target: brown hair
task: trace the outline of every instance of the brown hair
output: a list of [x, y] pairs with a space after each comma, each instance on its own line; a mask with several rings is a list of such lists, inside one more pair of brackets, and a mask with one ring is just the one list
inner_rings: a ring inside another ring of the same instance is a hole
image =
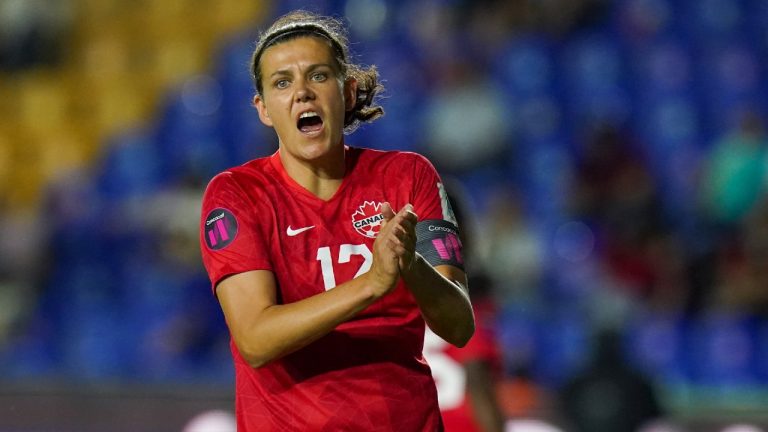
[[348, 60], [350, 56], [345, 28], [339, 20], [305, 11], [300, 10], [291, 12], [278, 18], [260, 37], [251, 59], [251, 71], [257, 93], [262, 95], [263, 87], [260, 66], [261, 57], [267, 48], [298, 37], [317, 37], [325, 40], [329, 43], [343, 79], [354, 78], [357, 82], [357, 91], [355, 107], [345, 113], [344, 131], [348, 133], [353, 132], [362, 122], [371, 122], [384, 115], [383, 107], [374, 104], [375, 98], [385, 88], [378, 81], [378, 72], [375, 66], [365, 68]]

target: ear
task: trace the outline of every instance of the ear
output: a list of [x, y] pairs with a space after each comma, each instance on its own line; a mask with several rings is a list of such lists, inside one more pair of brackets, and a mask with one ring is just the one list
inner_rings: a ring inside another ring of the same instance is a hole
[[358, 84], [356, 78], [349, 78], [345, 81], [344, 86], [345, 111], [348, 112], [354, 109], [357, 99], [357, 88]]
[[263, 99], [260, 95], [255, 95], [253, 99], [253, 104], [256, 108], [258, 112], [261, 122], [267, 126], [273, 127], [273, 123], [270, 117], [266, 106]]

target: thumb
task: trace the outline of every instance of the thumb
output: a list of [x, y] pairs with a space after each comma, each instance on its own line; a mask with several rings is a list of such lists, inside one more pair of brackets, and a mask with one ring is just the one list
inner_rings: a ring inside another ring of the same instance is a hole
[[382, 205], [382, 215], [384, 216], [384, 220], [387, 221], [391, 220], [395, 215], [394, 211], [392, 209], [391, 205], [387, 202], [383, 202]]

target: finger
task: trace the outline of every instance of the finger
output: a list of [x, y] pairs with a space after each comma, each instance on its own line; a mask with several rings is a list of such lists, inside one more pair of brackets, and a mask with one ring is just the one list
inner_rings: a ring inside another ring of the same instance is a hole
[[406, 245], [412, 242], [412, 238], [407, 232], [403, 230], [399, 230], [399, 231], [395, 233], [395, 236], [401, 244]]
[[408, 235], [401, 239], [401, 240], [406, 247], [410, 250], [415, 250], [416, 240], [416, 239], [414, 235]]
[[409, 237], [405, 231], [401, 229], [398, 229], [392, 233], [392, 235], [389, 240], [397, 244], [402, 245], [406, 244], [408, 241], [408, 237]]
[[406, 255], [408, 251], [403, 244], [394, 241], [390, 241], [388, 244], [391, 250], [394, 254], [394, 259], [398, 260], [402, 257]]
[[413, 225], [417, 223], [418, 219], [417, 215], [413, 211], [408, 209], [405, 207], [399, 211], [391, 221], [400, 224], [406, 221], [409, 225]]
[[412, 204], [409, 203], [402, 207], [399, 213], [400, 213], [404, 214], [406, 219], [413, 220], [411, 221], [416, 222], [418, 219], [418, 215], [415, 213], [414, 208]]
[[396, 237], [401, 240], [404, 240], [408, 238], [415, 238], [415, 226], [412, 222], [407, 220], [402, 220], [401, 218], [397, 218], [390, 222], [390, 226], [388, 232]]
[[380, 230], [379, 235], [388, 235], [388, 233], [397, 235], [397, 232], [407, 229], [402, 226], [404, 214], [399, 213], [395, 215], [389, 220], [382, 221], [381, 229]]
[[418, 222], [418, 216], [415, 212], [411, 211], [407, 211], [404, 217], [404, 220], [407, 220], [414, 224]]
[[382, 214], [384, 217], [384, 221], [388, 221], [395, 217], [395, 214], [389, 202], [383, 202], [382, 205]]
[[407, 218], [403, 218], [398, 225], [404, 229], [409, 235], [415, 235], [415, 232], [416, 222], [413, 221]]
[[407, 254], [412, 256], [415, 252], [415, 242], [409, 241], [404, 241], [401, 246], [402, 246]]
[[383, 221], [381, 229], [379, 233], [379, 236], [393, 235], [399, 239], [403, 240], [410, 236], [411, 237], [415, 237], [415, 215], [410, 212], [407, 207], [405, 207], [388, 221]]

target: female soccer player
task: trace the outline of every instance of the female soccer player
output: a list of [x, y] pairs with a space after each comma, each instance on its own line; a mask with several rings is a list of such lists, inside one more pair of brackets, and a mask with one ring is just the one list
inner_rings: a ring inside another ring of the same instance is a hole
[[364, 69], [350, 62], [344, 29], [336, 20], [304, 12], [293, 12], [278, 19], [261, 37], [252, 56], [252, 70], [257, 92], [254, 101], [260, 120], [276, 131], [280, 148], [271, 156], [253, 160], [215, 176], [204, 195], [201, 240], [204, 262], [229, 327], [236, 374], [236, 414], [239, 431], [434, 431], [442, 429], [434, 382], [422, 355], [425, 322], [440, 337], [457, 346], [464, 346], [473, 334], [474, 324], [455, 221], [438, 174], [426, 159], [414, 153], [377, 151], [344, 145], [344, 133], [384, 113], [373, 101], [380, 88], [375, 68]]

